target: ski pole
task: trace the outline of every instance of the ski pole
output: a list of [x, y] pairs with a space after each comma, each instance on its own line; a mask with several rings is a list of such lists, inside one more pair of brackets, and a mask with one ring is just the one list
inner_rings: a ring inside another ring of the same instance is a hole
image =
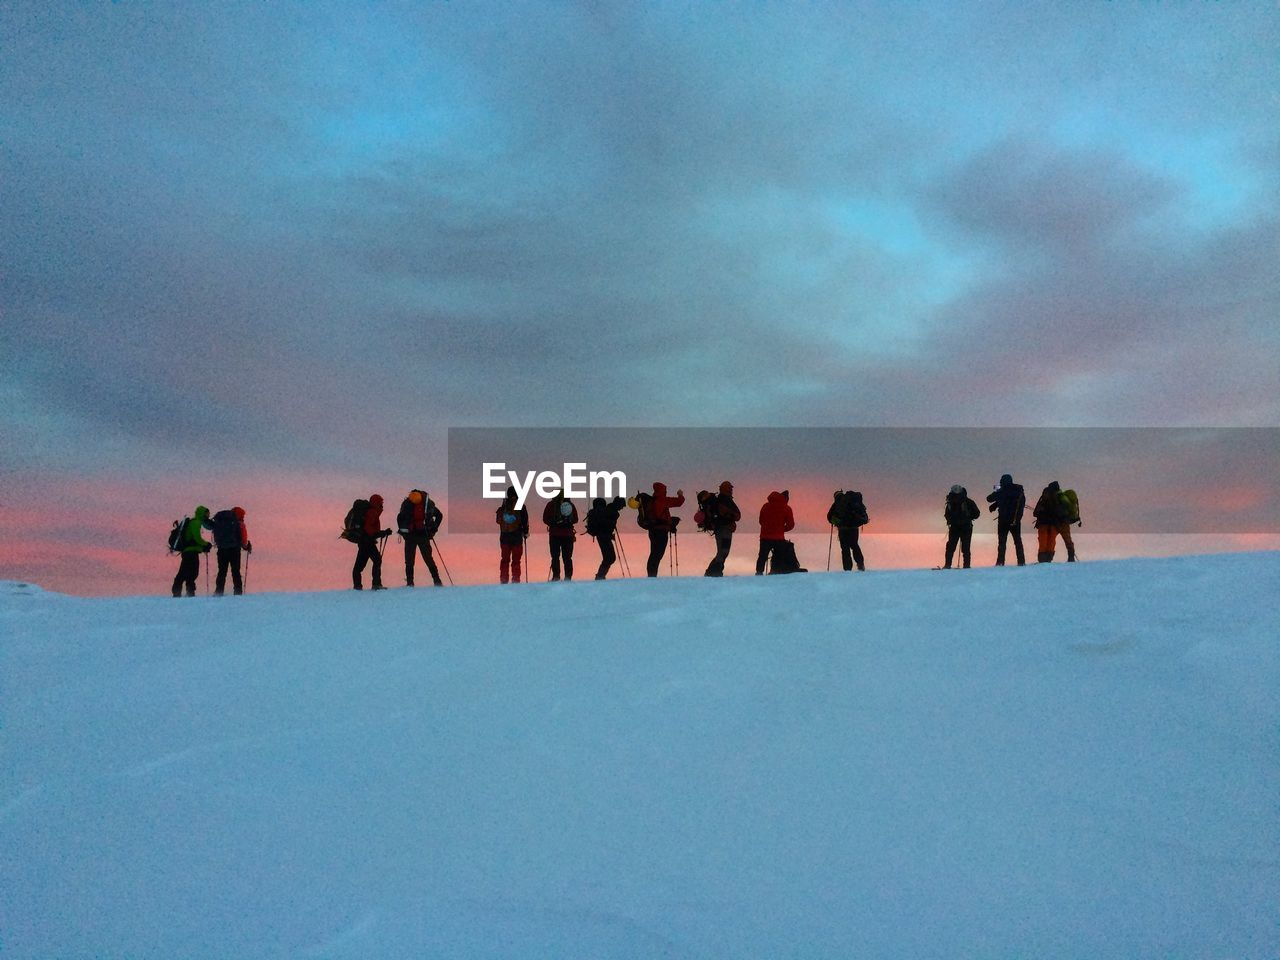
[[831, 568], [832, 548], [835, 526], [830, 524], [828, 556], [827, 561], [827, 571], [830, 572]]
[[210, 594], [209, 593], [209, 553], [207, 550], [204, 555], [205, 563], [206, 595]]
[[618, 555], [621, 560], [621, 567], [625, 576], [630, 578], [630, 569], [620, 535], [615, 528], [613, 533], [613, 537], [618, 549]]
[[246, 552], [244, 558], [243, 589], [246, 594], [247, 592], [249, 569], [249, 562], [251, 555], [250, 553]]
[[673, 530], [672, 536], [673, 542], [673, 552], [675, 568], [675, 575], [679, 577], [678, 545], [678, 534]]
[[451, 587], [454, 585], [452, 578], [443, 554], [433, 536], [430, 542], [434, 545], [436, 550], [439, 555], [441, 565], [444, 569], [447, 578]]

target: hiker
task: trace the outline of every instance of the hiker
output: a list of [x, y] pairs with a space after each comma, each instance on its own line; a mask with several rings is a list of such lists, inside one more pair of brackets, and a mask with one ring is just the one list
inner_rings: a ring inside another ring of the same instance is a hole
[[703, 574], [708, 577], [722, 577], [724, 572], [724, 565], [730, 551], [737, 522], [741, 520], [741, 512], [733, 498], [733, 484], [726, 480], [721, 483], [716, 494], [705, 491], [699, 494], [702, 518], [699, 527], [713, 534], [717, 551]]
[[194, 596], [199, 572], [201, 554], [207, 554], [212, 548], [212, 544], [204, 540], [201, 534], [201, 529], [212, 529], [208, 508], [200, 504], [184, 525], [176, 547], [181, 554], [180, 566], [172, 584], [172, 596], [181, 597], [184, 584], [187, 597]]
[[957, 484], [952, 486], [945, 502], [944, 517], [948, 526], [948, 538], [946, 547], [944, 569], [951, 569], [957, 542], [960, 546], [963, 567], [967, 569], [971, 566], [970, 546], [973, 529], [973, 521], [980, 517], [981, 513], [975, 502], [969, 498], [965, 487]]
[[244, 520], [246, 511], [238, 506], [228, 510], [221, 510], [212, 517], [212, 525], [214, 541], [217, 548], [217, 572], [214, 594], [223, 597], [228, 569], [231, 574], [234, 596], [244, 593], [241, 572], [241, 552], [252, 553], [252, 547]]
[[858, 571], [865, 571], [864, 558], [859, 545], [859, 528], [870, 521], [861, 493], [857, 491], [845, 491], [837, 490], [833, 496], [833, 502], [827, 514], [828, 523], [836, 528], [840, 549], [842, 568], [847, 572], [852, 570], [855, 564]]
[[565, 499], [563, 490], [557, 492], [544, 508], [543, 522], [547, 525], [551, 560], [551, 581], [561, 580], [561, 560], [563, 557], [564, 575], [565, 581], [571, 581], [573, 572], [572, 554], [576, 535], [575, 526], [579, 518], [576, 506], [570, 501]]
[[638, 511], [637, 524], [649, 532], [650, 550], [646, 566], [646, 575], [651, 578], [657, 576], [661, 560], [666, 552], [670, 536], [674, 534], [680, 518], [671, 516], [670, 508], [683, 506], [685, 500], [682, 489], [678, 489], [675, 498], [668, 497], [666, 484], [654, 482], [652, 494], [640, 493], [627, 503]]
[[757, 576], [763, 574], [767, 560], [778, 552], [781, 544], [785, 542], [785, 533], [793, 529], [795, 525], [793, 513], [788, 501], [790, 495], [786, 492], [772, 491], [759, 512], [760, 534], [760, 543], [755, 572]]
[[405, 586], [414, 588], [415, 558], [420, 553], [433, 581], [433, 585], [439, 587], [443, 585], [432, 553], [432, 541], [443, 520], [443, 514], [426, 492], [415, 488], [407, 496], [400, 508], [397, 518], [398, 531], [404, 543], [405, 553]]
[[495, 518], [500, 530], [501, 561], [500, 566], [500, 583], [521, 583], [521, 560], [524, 550], [524, 543], [529, 533], [528, 510], [524, 507], [516, 508], [518, 497], [515, 486], [509, 486], [503, 502], [495, 512]]
[[1014, 483], [1011, 474], [1003, 474], [1000, 479], [999, 483], [987, 497], [989, 512], [997, 512], [998, 547], [996, 565], [1001, 566], [1005, 564], [1007, 538], [1011, 535], [1015, 549], [1017, 565], [1026, 565], [1020, 527], [1026, 501], [1023, 487], [1019, 484]]
[[379, 539], [387, 537], [392, 533], [390, 528], [380, 529], [384, 498], [378, 494], [373, 494], [369, 498], [363, 521], [357, 532], [358, 551], [352, 571], [353, 589], [362, 590], [362, 573], [367, 563], [372, 562], [372, 591], [384, 590], [381, 574], [382, 558], [378, 543]]
[[1076, 562], [1075, 546], [1071, 534], [1071, 524], [1080, 522], [1077, 499], [1074, 491], [1062, 491], [1057, 480], [1045, 487], [1033, 511], [1038, 535], [1038, 563], [1051, 563], [1054, 557], [1057, 537], [1061, 535], [1068, 552], [1067, 562]]
[[601, 551], [601, 563], [595, 575], [594, 580], [604, 580], [617, 557], [614, 541], [617, 523], [622, 509], [626, 506], [626, 500], [618, 495], [612, 502], [606, 502], [604, 498], [595, 498], [585, 518], [587, 534], [595, 539]]

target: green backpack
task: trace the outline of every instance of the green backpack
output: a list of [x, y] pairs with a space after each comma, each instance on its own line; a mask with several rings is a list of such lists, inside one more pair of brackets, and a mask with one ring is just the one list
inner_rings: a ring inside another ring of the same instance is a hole
[[1080, 523], [1080, 517], [1078, 496], [1075, 491], [1071, 489], [1060, 491], [1059, 496], [1059, 500], [1065, 521], [1069, 524]]

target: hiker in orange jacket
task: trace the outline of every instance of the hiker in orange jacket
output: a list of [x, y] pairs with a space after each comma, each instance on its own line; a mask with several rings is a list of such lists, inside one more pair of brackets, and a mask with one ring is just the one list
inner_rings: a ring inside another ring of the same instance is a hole
[[1068, 562], [1076, 562], [1075, 546], [1071, 536], [1071, 523], [1060, 497], [1061, 489], [1058, 481], [1054, 481], [1045, 487], [1033, 511], [1038, 535], [1038, 562], [1044, 563], [1053, 561], [1057, 536], [1061, 535], [1068, 552]]
[[773, 552], [785, 539], [785, 533], [793, 529], [795, 525], [792, 509], [789, 505], [787, 495], [783, 492], [773, 491], [769, 495], [759, 514], [760, 532], [760, 544], [755, 573], [762, 576], [767, 561]]

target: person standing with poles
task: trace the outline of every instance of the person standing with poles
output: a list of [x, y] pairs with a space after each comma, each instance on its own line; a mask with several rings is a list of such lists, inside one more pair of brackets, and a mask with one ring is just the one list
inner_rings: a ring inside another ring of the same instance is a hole
[[550, 579], [558, 582], [561, 578], [561, 559], [563, 559], [564, 575], [565, 581], [572, 581], [573, 563], [572, 558], [576, 532], [575, 528], [579, 518], [576, 506], [565, 498], [563, 490], [557, 492], [544, 508], [543, 521], [548, 529], [550, 556]]
[[[841, 550], [841, 563], [844, 571], [849, 572], [854, 568], [855, 563], [858, 571], [865, 571], [864, 557], [859, 545], [860, 527], [868, 523], [869, 518], [861, 493], [857, 491], [838, 491], [834, 494], [833, 503], [827, 514], [827, 520], [838, 533]], [[828, 569], [830, 567], [830, 537]]]
[[241, 553], [251, 554], [252, 547], [244, 520], [246, 511], [238, 506], [228, 510], [220, 511], [212, 517], [212, 529], [217, 552], [217, 572], [214, 595], [223, 597], [228, 570], [231, 574], [234, 595], [241, 595], [244, 591], [244, 583], [241, 576]]
[[595, 539], [601, 553], [601, 562], [593, 579], [605, 580], [609, 570], [617, 559], [615, 545], [616, 529], [621, 510], [627, 505], [625, 499], [619, 496], [609, 503], [602, 497], [595, 498], [586, 516], [586, 532]]
[[369, 498], [362, 522], [358, 530], [356, 542], [358, 546], [357, 556], [352, 571], [353, 589], [362, 590], [362, 573], [367, 563], [372, 562], [372, 590], [379, 591], [385, 589], [381, 578], [383, 552], [386, 540], [392, 532], [390, 528], [380, 529], [383, 500], [382, 495], [374, 494]]
[[[172, 597], [181, 597], [184, 589], [187, 597], [195, 596], [197, 580], [200, 568], [200, 558], [202, 554], [207, 555], [212, 548], [212, 544], [204, 540], [201, 534], [201, 529], [212, 529], [208, 508], [200, 504], [189, 519], [184, 523], [176, 545], [171, 541], [171, 546], [181, 554], [180, 566], [172, 584]], [[208, 592], [208, 570], [206, 561], [206, 592]]]
[[528, 512], [526, 507], [517, 508], [518, 495], [513, 485], [509, 486], [502, 504], [495, 510], [495, 520], [500, 530], [499, 538], [501, 551], [500, 572], [500, 580], [502, 584], [521, 582], [521, 559], [524, 554], [529, 530]]
[[945, 502], [944, 518], [948, 526], [948, 538], [946, 547], [944, 569], [951, 569], [957, 542], [960, 546], [963, 567], [967, 569], [971, 566], [970, 546], [974, 521], [982, 515], [975, 502], [968, 497], [966, 488], [958, 484], [952, 486]]
[[683, 506], [685, 500], [682, 489], [678, 489], [675, 498], [668, 497], [666, 484], [654, 482], [652, 495], [641, 493], [627, 503], [638, 511], [637, 524], [648, 532], [650, 543], [650, 551], [646, 567], [646, 575], [651, 578], [657, 577], [661, 560], [666, 551], [671, 536], [679, 522], [680, 518], [671, 516], [670, 508]]
[[433, 585], [438, 587], [443, 585], [432, 554], [432, 544], [434, 536], [443, 520], [442, 513], [426, 492], [415, 488], [407, 496], [400, 508], [397, 519], [398, 531], [404, 542], [405, 552], [405, 587], [414, 587], [414, 572], [416, 556], [420, 553], [433, 581]]

